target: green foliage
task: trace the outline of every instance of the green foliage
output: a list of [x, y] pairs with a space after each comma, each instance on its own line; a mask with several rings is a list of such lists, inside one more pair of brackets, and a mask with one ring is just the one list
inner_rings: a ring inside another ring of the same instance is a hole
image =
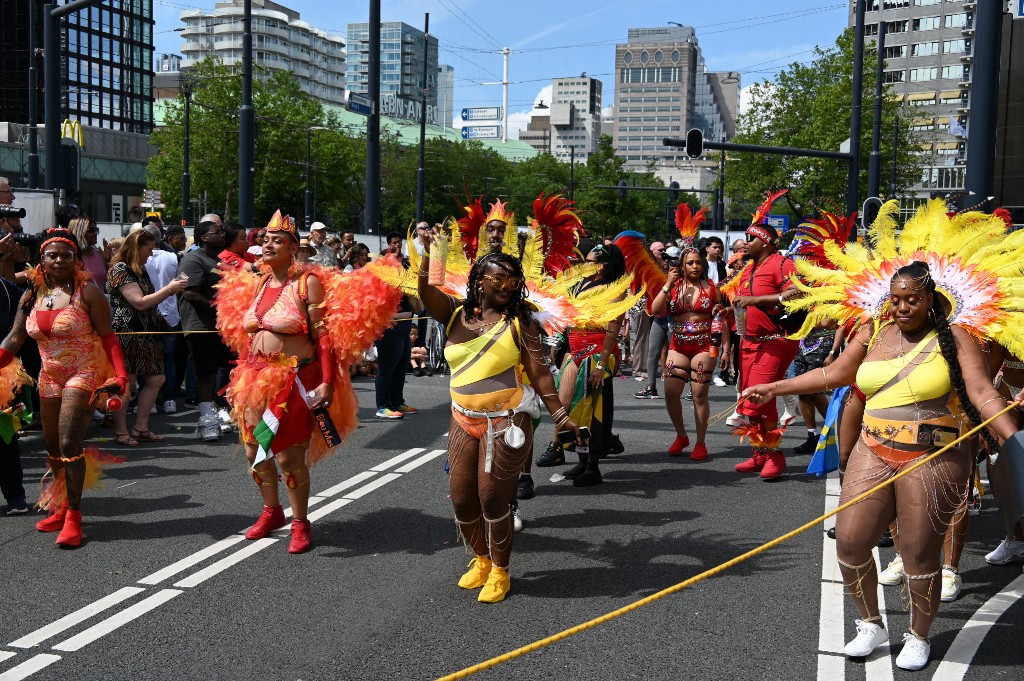
[[[816, 48], [814, 61], [807, 65], [793, 64], [770, 81], [754, 84], [751, 89], [751, 106], [739, 119], [739, 132], [733, 142], [838, 151], [841, 143], [849, 137], [852, 102], [853, 29], [847, 29], [830, 48]], [[726, 173], [726, 191], [732, 202], [728, 217], [749, 217], [767, 191], [787, 187], [791, 188], [786, 200], [794, 218], [811, 211], [817, 186], [818, 205], [833, 212], [844, 213], [848, 180], [848, 163], [834, 160], [729, 152]], [[864, 58], [863, 81], [860, 193], [861, 200], [867, 196], [867, 172], [871, 143], [877, 52], [872, 46], [866, 46]], [[913, 151], [918, 142], [903, 121], [897, 155], [897, 193], [904, 191], [920, 177], [919, 163]], [[899, 109], [897, 98], [886, 97], [883, 104], [880, 141], [882, 160], [882, 195], [889, 194], [894, 121]], [[780, 200], [773, 213], [785, 213], [786, 205]]]

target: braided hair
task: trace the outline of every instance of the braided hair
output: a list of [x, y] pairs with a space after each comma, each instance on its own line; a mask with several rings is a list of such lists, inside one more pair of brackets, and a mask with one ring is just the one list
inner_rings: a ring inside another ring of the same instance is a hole
[[[897, 270], [892, 279], [902, 278], [920, 281], [925, 289], [932, 295], [933, 303], [930, 312], [936, 331], [939, 347], [948, 367], [950, 382], [956, 391], [962, 409], [972, 426], [976, 427], [984, 420], [968, 397], [957, 355], [957, 342], [947, 318], [947, 312], [940, 297], [937, 293], [934, 279], [930, 275], [929, 267], [926, 262], [916, 261]], [[999, 445], [995, 438], [988, 429], [983, 429], [981, 435], [994, 451], [998, 451]]]
[[528, 322], [533, 308], [527, 301], [528, 293], [526, 286], [525, 275], [519, 260], [507, 254], [500, 252], [491, 252], [479, 258], [473, 265], [469, 274], [466, 292], [466, 298], [463, 303], [464, 313], [467, 319], [479, 319], [478, 310], [482, 303], [482, 286], [481, 281], [488, 268], [493, 265], [504, 271], [508, 276], [521, 279], [522, 283], [519, 289], [513, 292], [508, 303], [505, 308], [504, 313], [509, 319], [518, 318], [524, 323]]

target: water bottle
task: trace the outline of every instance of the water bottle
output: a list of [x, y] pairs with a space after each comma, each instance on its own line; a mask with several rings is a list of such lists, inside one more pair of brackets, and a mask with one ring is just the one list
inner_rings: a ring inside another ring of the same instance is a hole
[[715, 358], [719, 356], [721, 342], [724, 328], [724, 324], [721, 313], [715, 315], [711, 323], [710, 340], [710, 357]]
[[219, 441], [221, 434], [220, 424], [221, 422], [217, 415], [214, 403], [210, 402], [204, 402], [199, 405], [200, 411], [200, 415], [198, 425], [198, 431], [200, 439], [205, 442]]

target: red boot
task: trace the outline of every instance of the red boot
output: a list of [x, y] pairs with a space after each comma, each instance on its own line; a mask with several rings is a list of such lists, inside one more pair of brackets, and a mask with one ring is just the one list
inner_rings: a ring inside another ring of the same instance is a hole
[[274, 531], [285, 526], [286, 522], [282, 505], [272, 507], [264, 505], [262, 513], [254, 525], [247, 530], [245, 534], [246, 539], [253, 540], [261, 539], [270, 535]]
[[56, 540], [56, 544], [63, 547], [70, 548], [78, 547], [81, 543], [82, 539], [82, 529], [81, 525], [82, 521], [81, 512], [77, 510], [69, 510], [66, 511], [65, 522], [61, 531]]
[[677, 436], [668, 449], [668, 454], [674, 456], [681, 455], [686, 448], [689, 447], [690, 442], [688, 437], [685, 433], [681, 436]]
[[705, 443], [698, 443], [694, 448], [690, 456], [691, 460], [696, 461], [700, 461], [704, 460], [708, 458], [708, 452]]
[[288, 550], [292, 554], [304, 553], [312, 548], [310, 520], [293, 520], [291, 524], [291, 539]]
[[764, 467], [766, 462], [766, 456], [759, 450], [755, 448], [751, 457], [751, 458], [741, 463], [735, 465], [735, 471], [743, 473], [753, 473], [761, 471]]
[[778, 450], [772, 450], [767, 452], [765, 456], [766, 460], [759, 476], [764, 480], [773, 480], [778, 478], [786, 471], [786, 460], [782, 451]]
[[56, 532], [62, 530], [64, 526], [67, 507], [66, 502], [62, 504], [46, 518], [36, 523], [36, 529], [41, 532]]

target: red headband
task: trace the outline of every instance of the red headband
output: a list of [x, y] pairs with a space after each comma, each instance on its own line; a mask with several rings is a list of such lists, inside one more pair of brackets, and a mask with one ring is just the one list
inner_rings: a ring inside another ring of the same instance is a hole
[[42, 242], [40, 249], [40, 254], [42, 254], [46, 247], [53, 242], [61, 242], [70, 246], [75, 254], [78, 255], [78, 249], [74, 242], [67, 238], [58, 236], [59, 237], [53, 237]]
[[759, 225], [752, 225], [746, 230], [746, 234], [751, 234], [765, 242], [767, 244], [774, 244], [776, 237], [772, 236], [768, 231]]

